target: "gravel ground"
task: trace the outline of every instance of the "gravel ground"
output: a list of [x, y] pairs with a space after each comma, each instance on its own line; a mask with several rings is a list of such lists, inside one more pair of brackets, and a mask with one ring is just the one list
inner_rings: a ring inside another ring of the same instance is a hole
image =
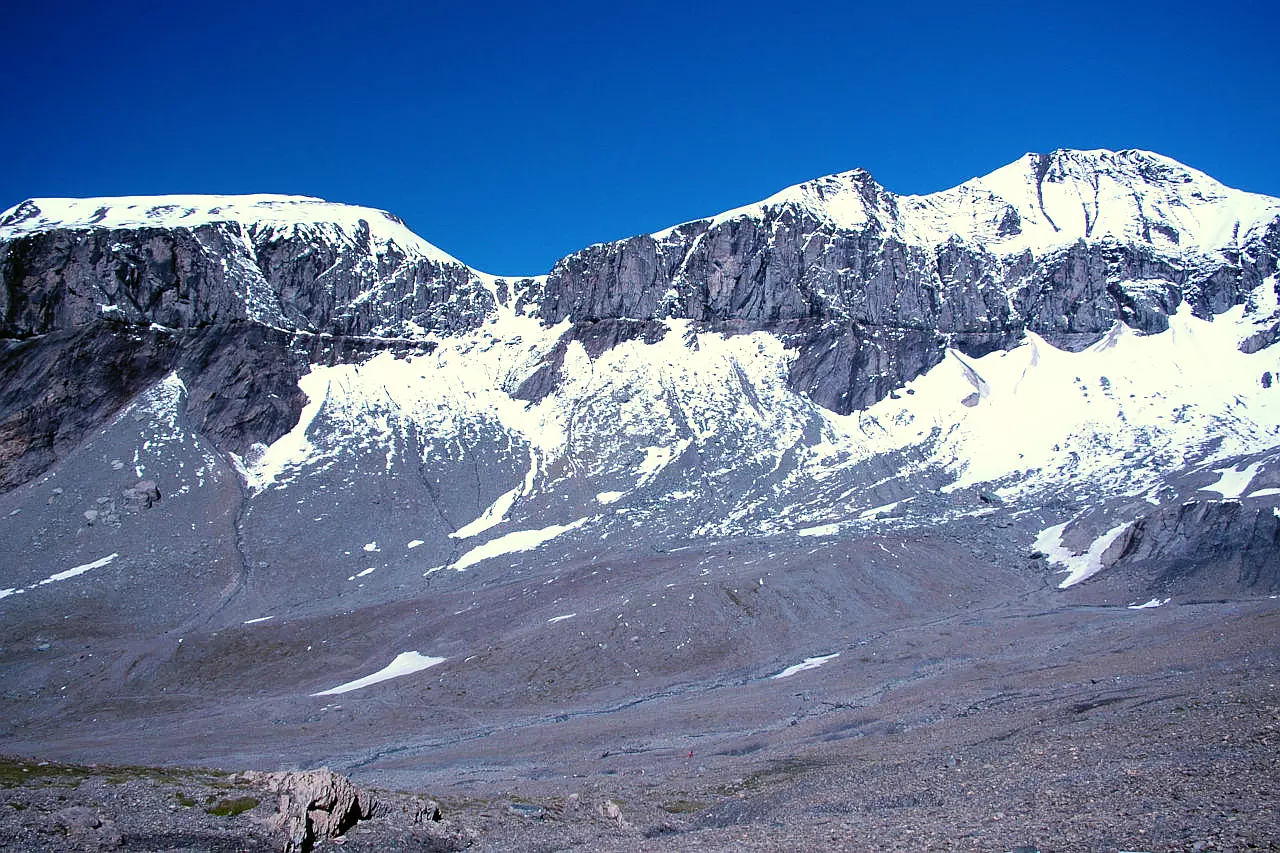
[[[914, 850], [1175, 851], [1280, 849], [1280, 761], [1280, 701], [1272, 668], [1243, 663], [1234, 670], [1188, 680], [1195, 691], [1166, 698], [1085, 703], [1046, 710], [1030, 695], [1009, 693], [997, 714], [973, 713], [917, 730], [864, 737], [757, 764], [751, 773], [724, 779], [692, 762], [662, 775], [626, 773], [474, 798], [443, 792], [376, 792], [385, 812], [317, 849], [530, 851], [583, 850]], [[236, 776], [203, 770], [72, 766], [16, 760], [4, 761], [0, 794], [0, 850], [250, 851], [282, 849], [264, 828], [275, 799]], [[412, 803], [431, 793], [440, 802], [446, 823], [414, 825], [407, 817]]]
[[[121, 697], [109, 672], [26, 694], [10, 689], [1, 749], [22, 757], [0, 761], [0, 851], [264, 851], [285, 849], [272, 823], [280, 800], [237, 772], [331, 765], [377, 796], [379, 812], [315, 848], [372, 851], [773, 851], [824, 850], [1141, 851], [1274, 850], [1280, 848], [1280, 642], [1280, 603], [1269, 594], [1205, 598], [1185, 596], [1151, 610], [1131, 610], [1132, 590], [1100, 582], [1064, 594], [1020, 567], [1012, 554], [971, 559], [936, 537], [900, 546], [892, 565], [879, 566], [860, 552], [812, 566], [768, 551], [722, 557], [741, 577], [726, 575], [669, 613], [649, 631], [638, 607], [608, 633], [542, 628], [482, 650], [471, 664], [341, 698], [314, 700], [303, 691], [326, 680], [299, 669], [315, 626], [283, 624], [267, 632], [226, 631], [234, 642], [188, 634], [182, 658], [161, 667], [163, 692]], [[645, 560], [577, 573], [610, 581], [583, 594], [649, 601], [689, 567]], [[351, 637], [419, 625], [412, 603], [351, 615]], [[668, 633], [694, 637], [708, 646], [643, 679], [615, 663], [660, 666]], [[493, 590], [494, 614], [476, 617], [478, 633], [495, 636], [523, 599], [516, 581]], [[838, 651], [840, 656], [782, 681], [771, 677], [785, 664]], [[56, 686], [63, 674], [45, 662], [29, 678]], [[756, 557], [774, 559], [775, 574], [759, 585]], [[85, 766], [86, 761], [140, 761], [156, 767]], [[442, 821], [420, 819], [427, 800], [439, 803]], [[243, 648], [235, 644], [258, 634], [276, 638]], [[264, 683], [278, 691], [250, 692], [246, 685]], [[167, 764], [216, 765], [207, 771]]]

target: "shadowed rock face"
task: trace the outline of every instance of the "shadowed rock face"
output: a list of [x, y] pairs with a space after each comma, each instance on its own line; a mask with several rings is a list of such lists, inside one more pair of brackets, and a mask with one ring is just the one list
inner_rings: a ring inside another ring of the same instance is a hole
[[0, 244], [1, 304], [4, 336], [25, 337], [95, 322], [103, 313], [102, 305], [115, 306], [111, 311], [130, 323], [153, 323], [182, 328], [247, 319], [250, 311], [244, 296], [252, 285], [246, 268], [228, 264], [246, 252], [237, 228], [155, 229], [120, 231], [85, 231], [62, 229], [18, 237]]
[[36, 476], [80, 443], [87, 434], [164, 375], [177, 356], [174, 337], [154, 332], [116, 327], [97, 321], [84, 326], [64, 329], [29, 340], [4, 342], [0, 364], [0, 490], [8, 490]]
[[[471, 271], [460, 264], [445, 264], [411, 255], [393, 244], [382, 251], [353, 251], [351, 247], [335, 245], [312, 234], [296, 232], [288, 237], [254, 241], [255, 262], [269, 284], [290, 327], [348, 335], [375, 335], [393, 338], [418, 327], [427, 332], [446, 334], [472, 329], [493, 311], [494, 299], [487, 290], [479, 286]], [[366, 230], [355, 235], [356, 246], [369, 242]]]
[[173, 370], [190, 388], [185, 410], [198, 430], [222, 449], [242, 454], [254, 443], [270, 444], [294, 426], [307, 399], [297, 384], [312, 364], [340, 363], [386, 349], [404, 352], [430, 351], [429, 343], [298, 334], [247, 321], [173, 331], [109, 320], [97, 320], [24, 340], [6, 340], [0, 365], [0, 490], [10, 489], [39, 475], [142, 392]]
[[1280, 587], [1280, 519], [1270, 507], [1246, 507], [1239, 501], [1192, 501], [1165, 508], [1137, 520], [1124, 537], [1116, 567], [1143, 575], [1153, 592], [1192, 588], [1209, 593], [1216, 593], [1223, 589], [1243, 588], [1271, 592]]
[[367, 231], [355, 233], [353, 246], [302, 228], [284, 236], [225, 222], [191, 228], [182, 227], [97, 230], [57, 228], [0, 241], [0, 335], [19, 338], [86, 324], [108, 313], [134, 324], [156, 323], [171, 328], [193, 328], [252, 319], [279, 327], [338, 334], [395, 337], [412, 326], [443, 334], [475, 328], [493, 308], [493, 299], [467, 268], [411, 255], [392, 244], [383, 251], [369, 249]]

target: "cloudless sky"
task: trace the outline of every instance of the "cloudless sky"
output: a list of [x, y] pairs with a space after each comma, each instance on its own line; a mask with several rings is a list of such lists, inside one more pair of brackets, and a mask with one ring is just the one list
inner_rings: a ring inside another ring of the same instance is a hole
[[1239, 188], [1280, 196], [1279, 13], [1273, 0], [1194, 2], [808, 2], [801, 0], [718, 2], [330, 2], [94, 2], [10, 2], [1, 17], [0, 210], [29, 197], [266, 192], [300, 194], [393, 210], [417, 233], [471, 265], [498, 274], [537, 274], [571, 251], [750, 203], [806, 179], [863, 166], [896, 193], [942, 190], [1032, 152], [1065, 147], [1155, 149]]

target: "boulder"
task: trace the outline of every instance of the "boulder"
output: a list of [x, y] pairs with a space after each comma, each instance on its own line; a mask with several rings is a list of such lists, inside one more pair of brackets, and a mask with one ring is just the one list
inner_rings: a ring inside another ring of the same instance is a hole
[[284, 853], [307, 853], [323, 840], [341, 836], [360, 821], [374, 817], [379, 811], [379, 805], [371, 795], [359, 789], [347, 778], [323, 768], [309, 771], [266, 773], [251, 772], [241, 775], [245, 781], [279, 797], [277, 811], [265, 820], [268, 830], [280, 844]]
[[597, 811], [598, 815], [607, 822], [615, 826], [621, 830], [626, 830], [631, 828], [630, 824], [624, 817], [620, 807], [614, 800], [605, 800], [599, 804]]
[[123, 492], [124, 498], [144, 508], [150, 508], [161, 500], [161, 494], [154, 480], [142, 480]]
[[83, 806], [74, 806], [57, 811], [53, 817], [57, 825], [64, 831], [69, 846], [81, 850], [114, 850], [122, 844], [122, 835], [112, 821], [102, 819], [93, 809]]

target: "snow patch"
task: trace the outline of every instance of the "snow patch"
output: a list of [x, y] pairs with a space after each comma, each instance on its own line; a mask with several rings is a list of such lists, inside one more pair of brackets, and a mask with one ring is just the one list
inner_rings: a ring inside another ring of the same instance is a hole
[[561, 535], [580, 527], [593, 519], [593, 517], [585, 517], [563, 525], [552, 525], [538, 529], [514, 531], [489, 541], [468, 551], [450, 566], [458, 571], [462, 571], [482, 561], [507, 554], [532, 550]]
[[871, 508], [860, 512], [858, 516], [859, 519], [870, 519], [883, 514], [891, 512], [900, 505], [903, 501], [896, 501], [891, 503]]
[[1102, 557], [1105, 551], [1131, 526], [1132, 522], [1125, 522], [1113, 528], [1097, 538], [1083, 554], [1075, 554], [1064, 546], [1061, 539], [1063, 531], [1071, 522], [1066, 522], [1042, 530], [1035, 540], [1034, 547], [1047, 555], [1050, 561], [1059, 565], [1067, 572], [1067, 577], [1058, 584], [1060, 589], [1067, 588], [1091, 577], [1103, 569]]
[[834, 653], [829, 655], [806, 658], [801, 662], [788, 667], [771, 677], [773, 679], [780, 679], [789, 677], [799, 672], [812, 669], [816, 669], [828, 661], [840, 657], [839, 653]]
[[108, 565], [119, 556], [118, 552], [112, 554], [95, 561], [75, 567], [48, 577], [29, 587], [41, 586], [75, 577], [97, 568]]
[[372, 674], [311, 695], [317, 697], [342, 694], [366, 687], [395, 678], [421, 671], [444, 662], [447, 658], [425, 656], [414, 650], [397, 655], [389, 665]]
[[813, 537], [835, 535], [840, 531], [840, 524], [836, 523], [830, 523], [826, 524], [813, 526], [797, 530], [795, 532], [797, 536]]
[[652, 482], [660, 473], [686, 450], [691, 445], [691, 439], [684, 439], [670, 446], [652, 446], [641, 449], [645, 456], [635, 471], [639, 476], [636, 488], [640, 488]]
[[1224, 499], [1239, 499], [1252, 481], [1258, 470], [1264, 464], [1262, 459], [1242, 469], [1237, 466], [1219, 469], [1214, 472], [1220, 475], [1219, 480], [1210, 485], [1201, 487], [1202, 491], [1216, 492]]
[[279, 481], [282, 488], [289, 480], [280, 481], [287, 471], [296, 471], [313, 459], [318, 452], [308, 435], [313, 423], [324, 405], [330, 391], [329, 370], [314, 368], [299, 380], [299, 387], [308, 398], [295, 427], [263, 451], [256, 459], [241, 462], [241, 470], [252, 493], [256, 495]]
[[1261, 497], [1266, 497], [1280, 495], [1280, 488], [1269, 487], [1256, 490], [1249, 493], [1246, 497], [1250, 498]]
[[505, 521], [508, 514], [521, 493], [521, 487], [516, 487], [498, 497], [478, 518], [449, 534], [450, 538], [465, 539], [473, 537], [488, 530]]

